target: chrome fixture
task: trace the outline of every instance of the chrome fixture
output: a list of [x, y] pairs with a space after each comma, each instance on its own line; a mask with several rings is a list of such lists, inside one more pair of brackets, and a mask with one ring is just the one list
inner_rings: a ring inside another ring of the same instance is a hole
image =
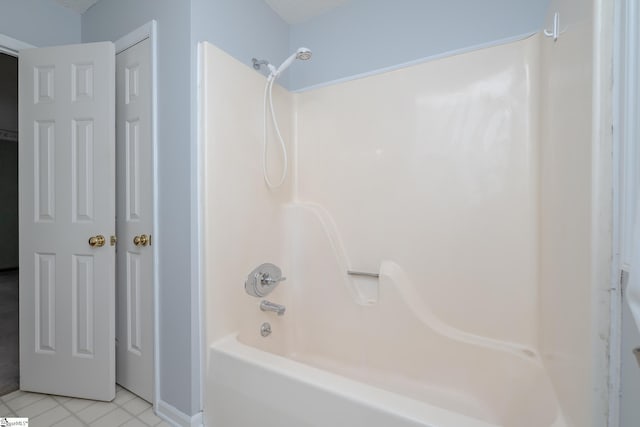
[[312, 53], [310, 49], [302, 47], [292, 54], [276, 69], [273, 67], [269, 67], [271, 73], [271, 77], [276, 78], [293, 63], [294, 60], [301, 60], [305, 61], [311, 59]]
[[249, 295], [260, 298], [264, 297], [273, 291], [280, 282], [286, 280], [286, 277], [282, 277], [281, 269], [270, 263], [266, 263], [257, 267], [249, 274], [245, 283], [245, 290]]
[[296, 59], [301, 60], [308, 60], [311, 58], [312, 54], [311, 50], [307, 48], [302, 47], [301, 49], [300, 47], [296, 53]]
[[278, 304], [265, 300], [263, 300], [260, 305], [260, 309], [263, 311], [275, 312], [279, 316], [285, 315], [284, 314], [286, 309], [285, 306]]
[[379, 278], [379, 274], [377, 273], [363, 272], [357, 271], [347, 270], [347, 274], [349, 275], [356, 276], [362, 276], [366, 277]]
[[260, 70], [260, 69], [262, 65], [267, 66], [269, 65], [269, 62], [266, 60], [259, 60], [256, 58], [252, 58], [253, 68], [256, 70]]
[[301, 47], [292, 54], [277, 68], [271, 64], [268, 60], [262, 59], [252, 58], [252, 62], [254, 70], [260, 70], [261, 66], [265, 66], [269, 71], [269, 78], [274, 80], [286, 69], [296, 60], [306, 61], [312, 58], [312, 52], [309, 48]]
[[261, 325], [260, 332], [262, 336], [262, 337], [266, 337], [270, 335], [272, 331], [271, 329], [271, 325], [267, 322], [266, 322]]

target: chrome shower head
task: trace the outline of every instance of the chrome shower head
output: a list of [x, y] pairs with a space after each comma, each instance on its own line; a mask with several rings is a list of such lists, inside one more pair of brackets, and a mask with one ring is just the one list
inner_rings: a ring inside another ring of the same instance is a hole
[[303, 60], [308, 60], [311, 58], [312, 54], [311, 50], [307, 48], [302, 47], [297, 50], [296, 55], [296, 59]]
[[295, 59], [303, 60], [307, 60], [311, 58], [312, 54], [311, 50], [307, 48], [301, 47], [293, 54], [286, 59], [280, 66], [275, 73], [272, 73], [272, 78], [276, 78], [286, 69], [292, 64]]

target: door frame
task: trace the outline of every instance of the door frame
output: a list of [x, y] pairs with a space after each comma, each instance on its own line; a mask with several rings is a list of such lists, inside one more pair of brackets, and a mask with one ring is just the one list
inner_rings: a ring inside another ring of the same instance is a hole
[[638, 149], [634, 145], [640, 135], [640, 127], [634, 119], [640, 112], [640, 80], [638, 76], [640, 69], [640, 58], [637, 37], [640, 32], [640, 9], [635, 0], [616, 0], [614, 6], [613, 81], [613, 133], [613, 252], [611, 286], [609, 377], [609, 427], [618, 427], [620, 423], [622, 339], [622, 317], [624, 284], [622, 278], [622, 271], [629, 271], [630, 264], [638, 264], [640, 260], [631, 258], [633, 254], [630, 249], [633, 236], [634, 221], [631, 203], [640, 190], [635, 183], [634, 175], [638, 173], [638, 165], [632, 164], [635, 159], [634, 152]]
[[18, 57], [21, 49], [33, 48], [37, 47], [30, 44], [10, 37], [0, 33], [0, 52], [14, 57]]
[[160, 399], [160, 370], [159, 355], [160, 351], [159, 344], [159, 276], [158, 272], [159, 260], [159, 247], [163, 243], [158, 229], [158, 163], [157, 148], [158, 144], [157, 117], [157, 26], [156, 19], [151, 21], [139, 27], [126, 35], [115, 41], [116, 55], [148, 38], [151, 51], [151, 138], [153, 187], [152, 192], [153, 205], [152, 209], [153, 221], [152, 231], [153, 241], [153, 278], [152, 282], [153, 290], [153, 337], [154, 341], [153, 396], [153, 406], [158, 412]]
[[[161, 237], [158, 231], [158, 178], [157, 143], [158, 139], [157, 122], [157, 22], [152, 20], [117, 40], [115, 44], [116, 54], [148, 38], [150, 42], [151, 54], [151, 106], [152, 110], [151, 117], [152, 152], [153, 156], [152, 162], [153, 174], [153, 238], [154, 243], [153, 268], [153, 276], [154, 314], [153, 318], [154, 324], [153, 330], [154, 340], [154, 388], [153, 405], [157, 410], [160, 399], [159, 338], [159, 307], [158, 260], [159, 248], [162, 243]], [[28, 43], [0, 33], [0, 52], [15, 57], [19, 57], [19, 50], [38, 47]]]

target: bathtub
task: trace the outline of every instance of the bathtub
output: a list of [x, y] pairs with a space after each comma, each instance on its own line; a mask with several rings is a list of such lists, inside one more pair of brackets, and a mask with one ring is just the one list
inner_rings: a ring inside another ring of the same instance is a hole
[[[358, 313], [350, 319], [338, 301], [329, 308], [318, 304], [290, 303], [284, 316], [266, 312], [248, 322], [239, 334], [231, 334], [213, 343], [209, 349], [207, 383], [206, 426], [249, 427], [255, 426], [292, 427], [312, 426], [379, 427], [566, 427], [548, 376], [534, 351], [467, 334], [449, 327], [429, 315], [428, 307], [420, 306], [419, 301], [407, 302], [411, 290], [404, 289], [402, 272], [396, 264], [386, 261], [380, 271], [379, 302], [370, 306], [351, 306], [350, 313]], [[270, 322], [272, 334], [263, 338], [259, 329], [263, 322]]]
[[238, 341], [236, 336], [229, 336], [217, 342], [210, 348], [209, 357], [211, 369], [208, 380], [209, 402], [205, 423], [210, 426], [241, 427], [259, 426], [264, 427], [324, 427], [328, 426], [339, 427], [416, 427], [420, 426], [439, 427], [451, 426], [462, 427], [489, 427], [495, 425], [391, 392], [318, 368], [251, 347]]
[[[400, 265], [392, 260], [382, 260], [377, 277], [353, 278], [345, 274], [350, 266], [331, 218], [322, 208], [313, 205], [291, 204], [282, 215], [290, 230], [284, 252], [293, 255], [283, 264], [289, 278], [267, 298], [288, 307], [284, 316], [259, 311], [260, 299], [242, 294], [242, 321], [237, 330], [213, 341], [208, 349], [205, 412], [205, 423], [211, 427], [300, 427], [304, 426], [385, 427], [567, 427], [552, 385], [535, 349], [468, 333], [450, 326], [435, 315], [429, 303], [421, 298], [416, 285]], [[261, 324], [270, 323], [272, 333], [264, 338], [261, 333]]]
[[[487, 396], [473, 397], [464, 391], [413, 384], [411, 378], [395, 378], [389, 373], [362, 367], [341, 365], [336, 362], [315, 360], [293, 352], [286, 357], [242, 343], [237, 335], [230, 335], [216, 342], [210, 347], [208, 356], [210, 369], [207, 380], [207, 409], [205, 413], [205, 424], [212, 427], [317, 427], [498, 427], [566, 427], [551, 391], [544, 375], [533, 381], [514, 382], [507, 390], [514, 393], [513, 405], [499, 413], [489, 406]], [[488, 389], [488, 394], [495, 394], [495, 390], [505, 384], [496, 384], [494, 390]], [[452, 368], [444, 364], [440, 369], [445, 372]], [[487, 367], [474, 366], [478, 371]], [[490, 369], [502, 369], [497, 364]], [[451, 371], [452, 377], [458, 373]]]

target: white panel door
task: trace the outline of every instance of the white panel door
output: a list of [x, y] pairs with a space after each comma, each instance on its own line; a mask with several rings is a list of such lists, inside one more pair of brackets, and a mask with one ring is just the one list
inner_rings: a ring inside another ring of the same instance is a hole
[[117, 153], [117, 233], [118, 237], [117, 262], [117, 330], [116, 334], [117, 370], [116, 377], [119, 384], [151, 403], [153, 398], [153, 250], [151, 233], [153, 224], [153, 164], [152, 141], [151, 53], [149, 38], [116, 55]]
[[[115, 234], [115, 55], [113, 43], [102, 43], [24, 50], [19, 55], [19, 110], [20, 132], [19, 150], [20, 214], [20, 378], [22, 390], [111, 401], [115, 394], [115, 247], [110, 245], [110, 236]], [[102, 247], [96, 236], [104, 236], [105, 241]]]

